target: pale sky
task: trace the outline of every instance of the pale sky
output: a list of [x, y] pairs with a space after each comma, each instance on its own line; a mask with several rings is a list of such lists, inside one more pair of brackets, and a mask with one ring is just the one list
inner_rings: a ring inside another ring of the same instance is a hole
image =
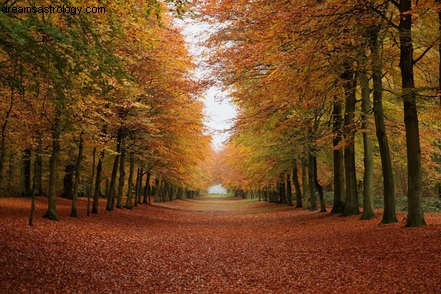
[[[228, 94], [222, 91], [221, 86], [211, 86], [200, 99], [204, 102], [205, 106], [204, 112], [205, 118], [205, 124], [213, 138], [212, 144], [214, 149], [218, 150], [222, 149], [223, 143], [228, 138], [228, 134], [224, 131], [231, 128], [236, 113], [235, 108], [230, 101]], [[182, 20], [176, 20], [177, 25], [182, 28], [184, 37], [187, 43], [188, 50], [193, 57], [194, 61], [197, 66], [196, 70], [194, 74], [196, 79], [201, 80], [214, 78], [210, 72], [210, 67], [207, 63], [209, 58], [208, 54], [210, 49], [203, 46], [203, 42], [208, 38], [209, 34], [215, 30], [213, 27], [206, 23], [202, 23], [198, 20], [187, 17]]]

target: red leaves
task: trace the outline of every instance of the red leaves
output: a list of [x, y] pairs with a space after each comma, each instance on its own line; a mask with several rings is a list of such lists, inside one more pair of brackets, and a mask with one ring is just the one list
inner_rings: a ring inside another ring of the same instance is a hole
[[84, 214], [84, 201], [79, 202], [80, 215], [78, 219], [68, 218], [70, 201], [59, 199], [58, 207], [63, 222], [51, 222], [40, 217], [44, 210], [44, 198], [39, 198], [35, 226], [31, 228], [25, 225], [30, 199], [0, 199], [0, 233], [2, 237], [0, 244], [0, 292], [19, 292], [40, 291], [44, 292], [119, 293], [162, 293], [183, 292], [194, 293], [221, 292], [256, 293], [273, 292], [346, 293], [375, 292], [396, 293], [400, 292], [437, 293], [441, 292], [441, 254], [441, 215], [435, 214], [426, 216], [431, 225], [424, 228], [407, 229], [398, 224], [377, 226], [378, 220], [359, 222], [358, 217], [342, 218], [260, 202], [232, 199], [227, 200], [213, 199], [178, 201], [164, 204], [168, 209], [157, 206], [136, 208], [130, 211], [120, 210], [86, 218]]

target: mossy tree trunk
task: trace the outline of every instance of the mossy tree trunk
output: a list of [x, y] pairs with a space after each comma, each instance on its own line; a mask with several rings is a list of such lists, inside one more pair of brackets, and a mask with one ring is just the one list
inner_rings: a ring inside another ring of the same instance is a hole
[[362, 100], [361, 124], [363, 140], [364, 162], [363, 189], [363, 210], [361, 219], [367, 220], [375, 217], [373, 203], [373, 145], [371, 140], [369, 131], [370, 127], [371, 111], [370, 95], [369, 80], [366, 67], [366, 57], [363, 53], [359, 74]]
[[408, 175], [408, 213], [406, 226], [414, 227], [426, 224], [421, 203], [422, 191], [421, 158], [419, 127], [414, 76], [413, 42], [412, 39], [412, 0], [400, 0], [398, 4], [400, 15], [399, 31], [400, 45], [400, 65], [402, 85], [402, 94], [404, 113], [407, 153]]
[[356, 93], [356, 75], [354, 71], [353, 66], [349, 61], [345, 65], [345, 72], [341, 75], [345, 96], [345, 105], [344, 128], [345, 144], [344, 153], [345, 179], [345, 196], [344, 215], [347, 216], [354, 215], [359, 213], [357, 187], [355, 157], [355, 123]]
[[379, 147], [383, 179], [383, 190], [384, 208], [382, 220], [382, 223], [392, 223], [397, 222], [395, 203], [395, 194], [394, 179], [392, 163], [384, 119], [383, 101], [382, 70], [381, 49], [379, 37], [380, 26], [375, 26], [370, 29], [370, 45], [372, 69], [373, 93], [373, 106], [376, 131], [376, 135]]

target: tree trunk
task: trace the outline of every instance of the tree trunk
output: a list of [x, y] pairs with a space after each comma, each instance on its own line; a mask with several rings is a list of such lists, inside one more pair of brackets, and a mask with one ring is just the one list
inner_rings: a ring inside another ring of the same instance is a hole
[[160, 177], [156, 175], [155, 178], [155, 195], [154, 193], [155, 202], [159, 202], [160, 200], [160, 189], [161, 181]]
[[372, 64], [373, 94], [373, 105], [376, 130], [376, 134], [379, 146], [382, 167], [383, 183], [383, 189], [384, 209], [382, 223], [392, 223], [397, 222], [395, 203], [395, 191], [393, 170], [385, 124], [384, 121], [384, 113], [382, 99], [383, 88], [382, 83], [382, 63], [380, 51], [380, 45], [378, 37], [380, 26], [371, 28], [370, 45]]
[[352, 64], [346, 62], [345, 67], [345, 71], [342, 75], [343, 85], [345, 93], [345, 111], [344, 128], [345, 142], [344, 155], [345, 177], [345, 196], [346, 196], [344, 208], [344, 215], [347, 216], [354, 215], [359, 213], [358, 203], [356, 174], [355, 157], [355, 144], [354, 140], [355, 134], [355, 123], [354, 119], [355, 115], [356, 99], [356, 79]]
[[118, 131], [117, 138], [116, 153], [114, 160], [111, 177], [109, 186], [107, 194], [107, 199], [106, 210], [110, 211], [114, 209], [115, 199], [115, 188], [119, 161], [121, 149], [121, 140], [122, 136], [121, 132], [121, 128], [119, 128]]
[[426, 224], [423, 211], [421, 204], [422, 189], [421, 168], [421, 155], [418, 116], [416, 100], [415, 83], [414, 84], [412, 29], [412, 4], [411, 0], [400, 0], [399, 4], [400, 18], [399, 28], [400, 46], [400, 64], [402, 83], [402, 95], [404, 110], [404, 114], [406, 137], [408, 172], [408, 207], [407, 226], [420, 226]]
[[303, 196], [305, 199], [305, 203], [306, 207], [308, 205], [308, 201], [310, 196], [310, 192], [308, 188], [308, 167], [307, 158], [303, 158], [301, 159], [302, 167], [302, 186]]
[[313, 177], [315, 185], [315, 186], [318, 192], [320, 201], [320, 212], [326, 212], [326, 202], [325, 202], [323, 189], [318, 180], [317, 160], [317, 158], [315, 155], [312, 159], [313, 171]]
[[96, 169], [95, 192], [94, 190], [94, 192], [92, 209], [92, 213], [96, 214], [98, 213], [99, 199], [99, 198], [101, 194], [101, 188], [102, 172], [102, 168], [104, 156], [104, 150], [102, 150], [99, 155], [98, 162]]
[[84, 145], [83, 136], [83, 132], [80, 133], [79, 142], [78, 154], [77, 159], [75, 165], [75, 178], [73, 190], [72, 200], [71, 217], [77, 217], [77, 205], [78, 189], [80, 178], [81, 169], [81, 165], [83, 154], [83, 143]]
[[361, 67], [359, 74], [361, 90], [362, 102], [361, 124], [363, 140], [364, 160], [363, 190], [363, 211], [361, 219], [367, 220], [375, 217], [373, 203], [373, 145], [369, 134], [369, 130], [371, 113], [370, 92], [369, 83], [366, 67], [366, 56], [363, 56]]
[[317, 206], [316, 189], [316, 184], [314, 178], [315, 174], [314, 169], [314, 164], [315, 156], [311, 154], [309, 154], [308, 165], [308, 176], [309, 182], [308, 180], [309, 186], [310, 198], [310, 202], [309, 209], [312, 210], [317, 210]]
[[138, 206], [139, 200], [139, 189], [140, 173], [140, 168], [137, 168], [137, 171], [135, 185], [134, 190], [135, 188], [135, 198], [134, 205], [135, 207]]
[[95, 175], [95, 170], [96, 152], [97, 147], [94, 147], [92, 153], [92, 165], [90, 181], [88, 194], [87, 199], [87, 216], [91, 215], [90, 214], [90, 203], [91, 195], [92, 197], [94, 191], [93, 186]]
[[143, 168], [140, 168], [139, 171], [139, 179], [138, 184], [136, 189], [137, 193], [137, 196], [138, 204], [142, 204], [141, 193], [142, 195], [142, 181], [144, 173], [144, 172]]
[[56, 209], [56, 196], [57, 168], [57, 164], [58, 156], [60, 148], [59, 142], [60, 132], [60, 128], [59, 115], [58, 113], [52, 131], [52, 149], [49, 166], [49, 183], [48, 206], [48, 210], [44, 216], [52, 220], [58, 220]]
[[295, 189], [296, 197], [296, 208], [300, 208], [303, 206], [302, 201], [302, 191], [301, 191], [299, 182], [298, 173], [297, 160], [294, 160], [293, 164], [292, 173], [292, 177]]
[[73, 191], [73, 180], [75, 168], [75, 165], [74, 165], [70, 163], [65, 166], [65, 175], [63, 181], [63, 197], [70, 199], [72, 199]]
[[122, 136], [121, 141], [121, 146], [120, 150], [121, 150], [120, 156], [119, 171], [119, 179], [117, 197], [117, 208], [122, 208], [122, 200], [124, 191], [125, 175], [125, 158], [126, 154], [125, 141], [125, 136]]
[[292, 206], [292, 190], [291, 181], [289, 173], [285, 173], [284, 175], [285, 179], [285, 188], [286, 192], [287, 204], [290, 206]]
[[333, 143], [333, 178], [334, 192], [332, 213], [344, 213], [344, 176], [343, 153], [343, 149], [340, 145], [342, 140], [342, 128], [343, 124], [342, 111], [342, 103], [335, 97], [333, 105], [333, 130], [334, 134]]
[[35, 188], [34, 193], [36, 193], [36, 195], [42, 195], [44, 194], [42, 188], [42, 176], [43, 172], [42, 168], [43, 168], [42, 154], [43, 150], [42, 141], [42, 136], [40, 132], [38, 132], [37, 135], [37, 146], [35, 154], [34, 171], [34, 176]]
[[143, 197], [144, 195], [143, 203], [145, 204], [149, 204], [150, 202], [150, 181], [151, 173], [149, 172], [147, 172], [146, 181], [144, 188]]
[[31, 196], [32, 191], [31, 182], [31, 170], [32, 166], [31, 163], [32, 153], [31, 149], [28, 148], [23, 151], [22, 165], [23, 163], [23, 190], [22, 195], [25, 196]]
[[285, 203], [287, 202], [286, 197], [286, 191], [285, 184], [284, 180], [283, 175], [282, 176], [279, 180], [279, 197], [278, 202], [281, 203]]
[[133, 182], [134, 164], [134, 152], [130, 152], [129, 157], [129, 169], [128, 188], [127, 198], [126, 201], [125, 208], [130, 209], [134, 208], [133, 207], [132, 198]]

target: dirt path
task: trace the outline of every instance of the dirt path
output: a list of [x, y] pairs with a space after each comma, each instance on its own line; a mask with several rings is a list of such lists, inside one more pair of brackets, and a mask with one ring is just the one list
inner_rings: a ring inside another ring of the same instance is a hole
[[[178, 201], [147, 207], [139, 207], [132, 210], [118, 210], [111, 213], [104, 212], [88, 218], [81, 214], [79, 219], [69, 219], [69, 201], [59, 199], [59, 208], [62, 221], [53, 222], [40, 218], [44, 211], [44, 199], [39, 199], [36, 222], [33, 228], [26, 226], [26, 221], [29, 199], [4, 199], [0, 200], [0, 293], [30, 292], [61, 293], [171, 293], [175, 292], [214, 293], [289, 293], [441, 293], [441, 215], [428, 215], [429, 226], [417, 229], [402, 229], [402, 224], [377, 226], [379, 220], [359, 221], [357, 217], [346, 218], [264, 203], [232, 199], [206, 199]], [[79, 206], [84, 209], [84, 201]]]

